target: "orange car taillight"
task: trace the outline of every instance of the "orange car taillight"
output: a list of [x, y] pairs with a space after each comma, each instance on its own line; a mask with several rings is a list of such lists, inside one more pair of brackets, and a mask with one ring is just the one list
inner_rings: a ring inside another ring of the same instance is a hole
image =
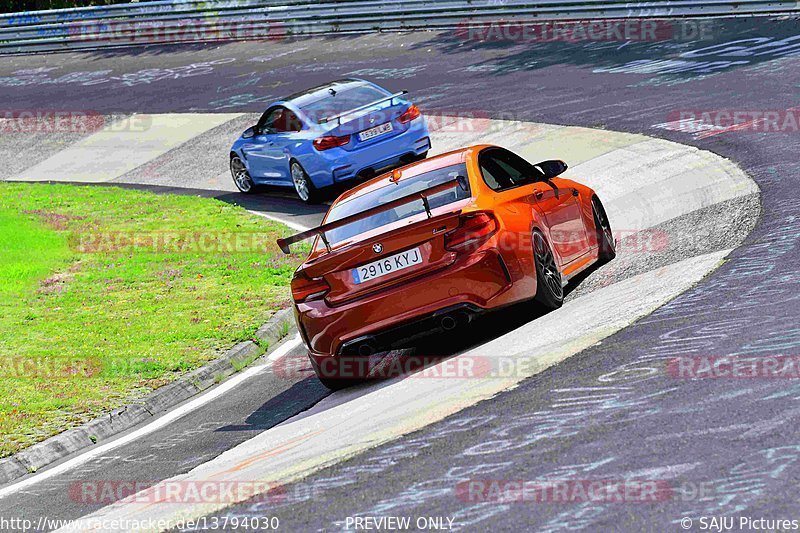
[[295, 275], [291, 283], [292, 296], [296, 303], [300, 303], [311, 300], [316, 300], [324, 297], [330, 289], [329, 284], [322, 278], [310, 278], [302, 272]]
[[348, 144], [352, 138], [349, 134], [344, 136], [325, 136], [315, 139], [313, 143], [314, 148], [320, 151], [328, 150], [334, 148], [343, 146]]
[[445, 234], [445, 248], [451, 251], [462, 251], [470, 249], [474, 249], [493, 235], [497, 230], [497, 223], [494, 217], [490, 213], [482, 212], [477, 212], [460, 216], [460, 223], [459, 227]]
[[417, 118], [422, 114], [420, 110], [414, 103], [397, 119], [404, 124], [410, 122]]

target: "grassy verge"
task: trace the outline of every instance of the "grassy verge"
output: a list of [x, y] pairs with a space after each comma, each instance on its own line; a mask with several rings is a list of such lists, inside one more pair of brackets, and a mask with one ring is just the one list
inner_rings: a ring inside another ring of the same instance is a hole
[[107, 187], [0, 183], [0, 458], [131, 401], [209, 361], [239, 341], [247, 339], [275, 311], [289, 304], [288, 282], [301, 255], [284, 256], [273, 243], [291, 230], [223, 202], [186, 196], [166, 196]]

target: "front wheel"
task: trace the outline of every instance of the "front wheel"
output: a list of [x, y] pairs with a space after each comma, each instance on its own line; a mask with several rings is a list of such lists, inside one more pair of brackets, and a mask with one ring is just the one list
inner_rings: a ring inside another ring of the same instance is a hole
[[234, 183], [240, 192], [247, 194], [255, 192], [256, 186], [249, 174], [244, 163], [238, 156], [235, 155], [230, 158], [230, 170]]
[[304, 202], [309, 204], [313, 204], [319, 202], [319, 195], [310, 178], [300, 164], [296, 161], [292, 161], [290, 167], [290, 171], [293, 184], [299, 198]]
[[561, 274], [556, 264], [552, 250], [540, 232], [536, 231], [533, 234], [533, 249], [537, 280], [537, 288], [535, 300], [548, 309], [556, 309], [562, 306], [563, 302], [564, 294]]

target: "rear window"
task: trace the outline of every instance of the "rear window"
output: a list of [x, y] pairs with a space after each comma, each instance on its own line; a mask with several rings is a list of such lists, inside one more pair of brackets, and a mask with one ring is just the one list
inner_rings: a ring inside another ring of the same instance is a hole
[[[449, 181], [459, 176], [467, 176], [466, 164], [458, 164], [427, 172], [414, 177], [402, 180], [396, 185], [389, 185], [339, 204], [332, 208], [326, 222], [333, 222], [377, 206], [383, 205], [397, 199]], [[326, 233], [327, 238], [331, 244], [338, 243], [360, 234], [424, 212], [424, 204], [420, 199], [372, 216]], [[429, 196], [429, 206], [433, 209], [471, 197], [468, 180], [464, 180], [463, 187], [457, 187]]]
[[305, 104], [300, 107], [305, 114], [314, 122], [319, 123], [324, 119], [339, 115], [356, 108], [361, 107], [388, 96], [388, 93], [370, 85], [357, 85], [336, 91], [336, 95], [329, 94], [318, 100]]

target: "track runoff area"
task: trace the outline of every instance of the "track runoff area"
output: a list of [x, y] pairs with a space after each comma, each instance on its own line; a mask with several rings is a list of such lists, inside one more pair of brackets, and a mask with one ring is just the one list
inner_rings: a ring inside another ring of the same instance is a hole
[[[620, 231], [620, 257], [577, 283], [563, 309], [541, 316], [512, 313], [488, 319], [460, 339], [446, 339], [434, 347], [453, 355], [419, 379], [383, 380], [331, 394], [312, 377], [280, 370], [283, 357], [303, 357], [298, 339], [291, 338], [262, 362], [163, 418], [0, 490], [0, 517], [80, 519], [66, 529], [88, 529], [103, 523], [152, 529], [244, 523], [290, 530], [383, 528], [456, 529], [531, 527], [541, 530], [608, 527], [617, 530], [709, 527], [713, 516], [735, 520], [736, 528], [792, 528], [790, 484], [796, 473], [795, 382], [760, 372], [735, 378], [712, 358], [790, 357], [796, 344], [796, 206], [792, 199], [797, 130], [792, 126], [800, 44], [791, 19], [728, 19], [703, 21], [704, 37], [628, 41], [477, 38], [465, 30], [302, 41], [161, 48], [148, 51], [14, 58], [0, 67], [10, 105], [81, 107], [90, 101], [98, 115], [150, 117], [153, 127], [137, 132], [66, 132], [59, 143], [46, 136], [37, 151], [9, 135], [2, 150], [19, 155], [6, 178], [124, 183], [172, 192], [190, 191], [224, 199], [233, 196], [223, 157], [232, 138], [273, 97], [349, 74], [410, 90], [434, 123], [434, 148], [439, 151], [476, 142], [496, 142], [532, 159], [561, 158], [571, 164], [567, 174], [595, 188], [604, 200], [613, 227]], [[246, 206], [299, 227], [313, 226], [322, 216], [289, 197], [267, 195]], [[54, 175], [46, 170], [100, 148], [136, 152], [130, 164], [87, 165]], [[478, 375], [446, 376], [446, 364], [486, 359], [499, 370]], [[131, 147], [170, 135], [159, 124], [193, 134], [143, 153]], [[202, 489], [219, 494], [208, 498], [168, 497]], [[129, 97], [122, 101], [109, 89], [124, 88]]]

